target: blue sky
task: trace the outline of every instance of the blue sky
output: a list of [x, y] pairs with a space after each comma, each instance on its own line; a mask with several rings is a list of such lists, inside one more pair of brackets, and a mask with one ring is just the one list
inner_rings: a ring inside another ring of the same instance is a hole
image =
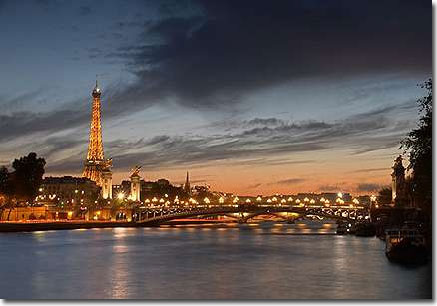
[[343, 188], [351, 192], [371, 192], [359, 185], [378, 187], [388, 183], [392, 159], [401, 152], [398, 143], [418, 119], [415, 100], [424, 93], [417, 85], [431, 76], [431, 4], [423, 1], [343, 1], [190, 1], [4, 1], [0, 2], [0, 62], [2, 69], [0, 76], [0, 162], [7, 165], [16, 157], [34, 151], [47, 158], [47, 175], [80, 174], [87, 144], [91, 103], [90, 93], [97, 75], [103, 91], [102, 103], [105, 155], [114, 158], [114, 176], [116, 181], [123, 179], [135, 164], [143, 165], [143, 176], [147, 179], [166, 177], [176, 183], [183, 182], [185, 170], [190, 170], [194, 181], [207, 183], [216, 189], [252, 194], [273, 192], [312, 191]]

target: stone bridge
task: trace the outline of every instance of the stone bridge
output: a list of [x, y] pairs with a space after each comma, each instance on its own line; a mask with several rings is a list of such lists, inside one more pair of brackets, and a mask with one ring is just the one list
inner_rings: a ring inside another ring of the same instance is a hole
[[276, 215], [282, 213], [293, 213], [302, 217], [309, 216], [316, 216], [323, 218], [338, 220], [353, 221], [368, 218], [368, 211], [361, 207], [343, 207], [338, 206], [334, 207], [314, 206], [287, 206], [279, 207], [250, 205], [238, 205], [233, 206], [217, 206], [207, 207], [185, 208], [163, 209], [158, 210], [148, 209], [144, 209], [137, 211], [135, 221], [138, 225], [149, 226], [159, 225], [166, 222], [177, 219], [225, 215], [233, 215], [233, 217], [238, 218], [240, 222], [246, 222], [251, 218], [261, 215]]

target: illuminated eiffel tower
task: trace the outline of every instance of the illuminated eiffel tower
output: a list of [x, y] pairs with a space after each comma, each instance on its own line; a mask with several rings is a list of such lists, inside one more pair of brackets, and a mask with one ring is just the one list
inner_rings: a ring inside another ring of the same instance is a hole
[[102, 195], [104, 199], [112, 198], [112, 173], [110, 169], [112, 166], [112, 159], [105, 159], [104, 155], [102, 139], [101, 116], [101, 92], [96, 79], [96, 84], [92, 92], [93, 101], [92, 108], [89, 142], [88, 150], [86, 159], [84, 163], [84, 168], [82, 176], [90, 179], [96, 182], [100, 186], [102, 187]]

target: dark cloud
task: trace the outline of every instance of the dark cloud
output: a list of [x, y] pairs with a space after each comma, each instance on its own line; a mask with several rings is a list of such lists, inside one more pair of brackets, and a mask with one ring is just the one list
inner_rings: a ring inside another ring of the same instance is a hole
[[81, 124], [86, 123], [89, 119], [89, 110], [75, 111], [68, 109], [60, 109], [44, 113], [34, 113], [26, 111], [13, 113], [9, 115], [0, 114], [0, 141], [8, 141], [20, 137], [29, 136], [41, 132], [49, 134], [63, 130], [76, 127]]
[[288, 185], [292, 185], [299, 184], [307, 180], [304, 179], [302, 178], [290, 178], [286, 179], [280, 180], [275, 183], [279, 184]]
[[277, 118], [255, 118], [244, 122], [249, 126], [252, 125], [279, 125], [284, 123], [284, 121]]
[[79, 15], [83, 16], [87, 16], [92, 14], [93, 13], [93, 9], [89, 6], [86, 6], [84, 5], [79, 7]]
[[322, 185], [319, 186], [319, 190], [322, 192], [339, 192], [337, 191], [342, 190], [342, 186], [344, 186], [343, 182], [338, 184], [334, 184]]
[[256, 183], [254, 184], [248, 185], [247, 188], [250, 189], [256, 189], [262, 185], [262, 183]]
[[131, 97], [132, 92], [143, 98], [130, 103], [156, 103], [171, 98], [183, 105], [196, 108], [234, 109], [246, 94], [298, 78], [312, 76], [332, 76], [356, 75], [372, 72], [401, 72], [412, 71], [431, 72], [431, 10], [428, 2], [422, 1], [345, 1], [341, 0], [327, 1], [256, 1], [194, 1], [192, 6], [201, 7], [200, 14], [190, 15], [182, 14], [147, 23], [142, 37], [145, 42], [124, 47], [106, 56], [126, 59], [132, 72], [138, 76], [139, 82], [118, 93], [118, 97]]
[[357, 191], [364, 192], [369, 192], [376, 191], [381, 188], [381, 186], [380, 184], [368, 183], [361, 183], [357, 185]]

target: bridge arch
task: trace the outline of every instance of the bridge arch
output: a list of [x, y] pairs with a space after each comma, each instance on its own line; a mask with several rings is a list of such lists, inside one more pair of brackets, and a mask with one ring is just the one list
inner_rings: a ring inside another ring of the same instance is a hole
[[202, 216], [208, 216], [229, 215], [237, 213], [243, 215], [246, 220], [263, 214], [268, 215], [284, 213], [294, 213], [301, 216], [316, 215], [324, 218], [345, 220], [347, 221], [356, 219], [358, 212], [362, 213], [364, 210], [339, 208], [327, 209], [323, 207], [262, 207], [245, 205], [247, 206], [231, 207], [215, 207], [207, 209], [183, 209], [175, 211], [166, 212], [162, 211], [157, 217], [156, 212], [151, 219], [147, 213], [147, 218], [137, 220], [137, 224], [141, 226], [149, 226], [158, 225], [172, 220], [186, 218]]

